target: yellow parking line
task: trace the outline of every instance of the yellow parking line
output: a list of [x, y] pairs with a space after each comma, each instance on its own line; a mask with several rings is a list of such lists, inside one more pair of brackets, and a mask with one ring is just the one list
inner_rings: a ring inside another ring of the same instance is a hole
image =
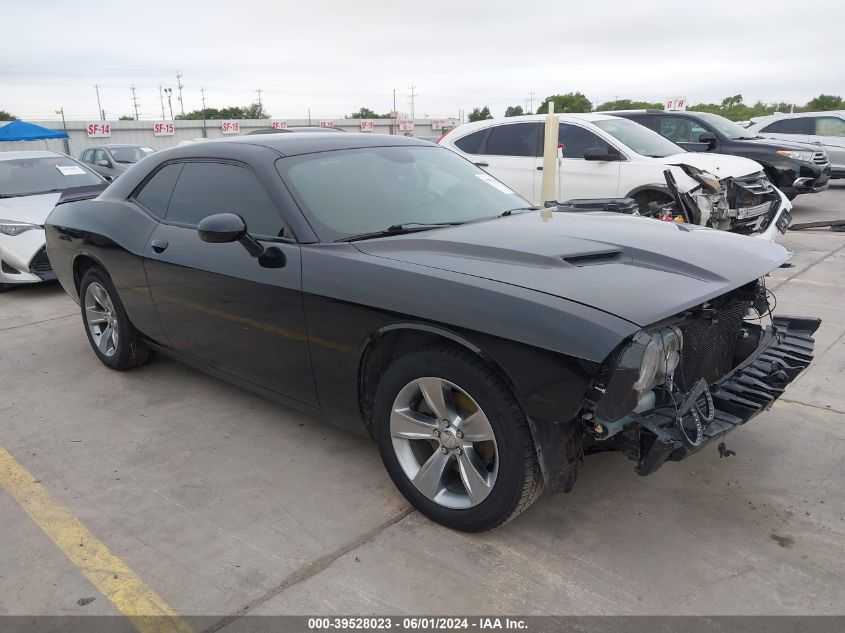
[[37, 524], [98, 589], [108, 599], [128, 618], [140, 633], [190, 633], [191, 629], [179, 616], [120, 559], [109, 551], [106, 545], [99, 540], [66, 508], [51, 496], [39, 482], [4, 449], [0, 446], [0, 483]]

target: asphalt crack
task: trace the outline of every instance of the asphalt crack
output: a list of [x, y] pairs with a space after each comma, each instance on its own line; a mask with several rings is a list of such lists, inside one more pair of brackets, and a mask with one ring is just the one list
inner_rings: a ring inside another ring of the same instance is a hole
[[201, 633], [215, 633], [225, 627], [251, 612], [256, 608], [282, 593], [288, 589], [309, 579], [326, 569], [341, 557], [371, 541], [384, 531], [414, 512], [414, 508], [408, 507], [397, 515], [367, 532], [357, 539], [346, 544], [338, 549], [300, 567], [291, 573], [278, 585], [257, 598], [249, 602], [234, 613], [222, 618], [212, 625], [202, 630]]
[[26, 327], [73, 317], [77, 316], [77, 313], [71, 313], [73, 314], [64, 315], [48, 319], [44, 319], [39, 321], [30, 322], [18, 325], [0, 328], [0, 332], [3, 332]]

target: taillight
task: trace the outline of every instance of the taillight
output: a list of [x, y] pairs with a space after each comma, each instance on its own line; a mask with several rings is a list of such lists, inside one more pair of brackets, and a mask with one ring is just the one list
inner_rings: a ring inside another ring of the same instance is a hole
[[452, 128], [441, 134], [441, 136], [434, 143], [439, 144], [443, 138], [456, 128]]

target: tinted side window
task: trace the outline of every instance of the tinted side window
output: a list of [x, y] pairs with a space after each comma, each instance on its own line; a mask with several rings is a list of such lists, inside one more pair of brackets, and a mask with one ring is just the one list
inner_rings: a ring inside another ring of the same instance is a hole
[[675, 142], [699, 142], [700, 135], [708, 131], [694, 119], [676, 116], [662, 116], [659, 133], [663, 136]]
[[455, 146], [467, 153], [473, 154], [477, 154], [480, 152], [481, 144], [488, 131], [486, 130], [480, 130], [463, 137], [455, 141]]
[[93, 156], [93, 151], [92, 149], [88, 149], [83, 152], [81, 159], [84, 162], [89, 163], [89, 164], [93, 162], [92, 158]]
[[825, 117], [814, 117], [815, 127], [815, 135], [828, 136], [845, 137], [845, 120], [836, 117], [829, 116]]
[[486, 142], [484, 154], [489, 155], [534, 157], [538, 155], [537, 140], [538, 123], [517, 123], [500, 125], [492, 128]]
[[98, 161], [106, 161], [110, 163], [109, 159], [105, 151], [101, 149], [96, 149], [94, 155], [95, 163]]
[[156, 172], [135, 197], [137, 201], [150, 211], [161, 218], [165, 218], [168, 205], [175, 185], [183, 166], [180, 162], [165, 166]]
[[243, 217], [250, 233], [262, 236], [277, 237], [282, 234], [283, 222], [271, 199], [254, 174], [244, 167], [230, 164], [205, 162], [185, 163], [171, 198], [165, 220], [195, 226], [205, 217], [216, 213], [231, 212]]
[[614, 151], [609, 144], [595, 134], [585, 129], [578, 126], [566, 124], [560, 124], [559, 131], [559, 143], [563, 145], [562, 152], [563, 158], [574, 158], [583, 159], [586, 150], [592, 148], [598, 148], [608, 152]]
[[776, 121], [760, 130], [763, 132], [789, 134], [812, 134], [810, 122], [810, 118], [792, 118]]
[[659, 131], [660, 116], [626, 116], [626, 118], [655, 131]]

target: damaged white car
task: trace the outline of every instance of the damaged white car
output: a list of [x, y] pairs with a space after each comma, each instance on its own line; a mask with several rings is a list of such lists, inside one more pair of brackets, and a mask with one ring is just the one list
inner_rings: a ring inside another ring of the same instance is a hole
[[[561, 114], [556, 181], [556, 199], [575, 209], [613, 210], [673, 221], [680, 221], [774, 240], [778, 232], [785, 232], [791, 221], [791, 203], [767, 178], [758, 163], [741, 157], [689, 152], [653, 131], [630, 120], [603, 114]], [[482, 121], [461, 125], [440, 139], [440, 144], [460, 154], [533, 203], [539, 205], [543, 163], [542, 155], [545, 123], [545, 114]]]

